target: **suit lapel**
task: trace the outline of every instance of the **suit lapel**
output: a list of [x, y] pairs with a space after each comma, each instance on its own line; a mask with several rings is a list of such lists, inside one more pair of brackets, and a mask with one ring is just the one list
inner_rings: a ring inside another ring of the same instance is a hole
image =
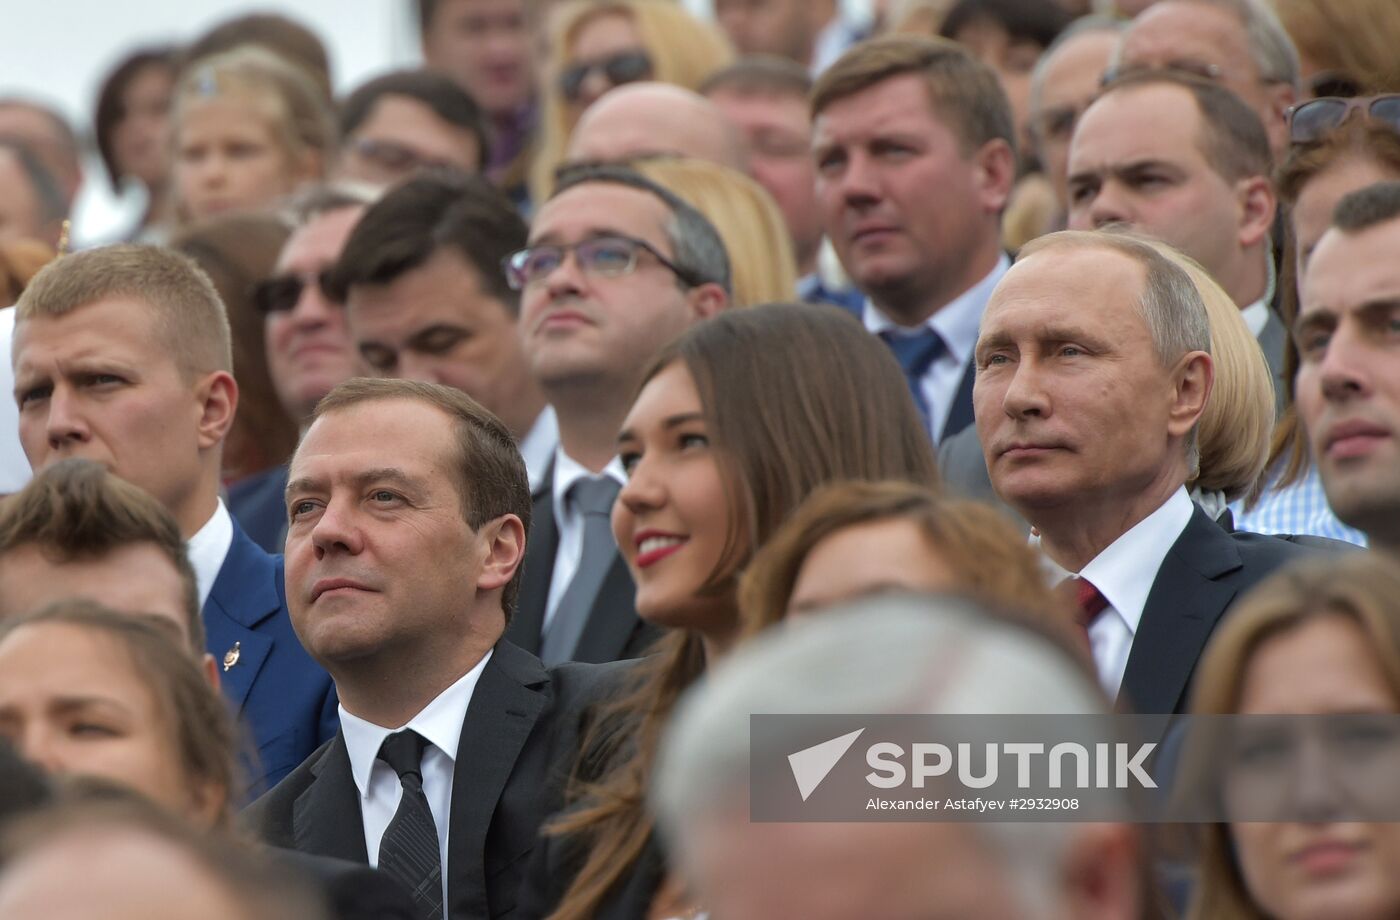
[[309, 786], [294, 802], [292, 818], [295, 850], [362, 863], [368, 862], [358, 788], [355, 784], [343, 735], [338, 733], [312, 769], [314, 778]]
[[640, 626], [635, 609], [635, 585], [623, 559], [616, 555], [589, 613], [587, 624], [573, 655], [573, 660], [585, 662], [609, 662], [622, 658], [634, 631]]
[[203, 609], [206, 632], [206, 647], [221, 668], [221, 690], [237, 711], [241, 713], [258, 672], [272, 649], [272, 639], [256, 630], [259, 624], [280, 611], [282, 604], [277, 591], [275, 558], [265, 553], [250, 540], [235, 521], [232, 541]]
[[974, 421], [972, 400], [975, 377], [975, 361], [969, 360], [952, 405], [949, 408], [939, 441], [944, 440], [968, 427]]
[[1120, 694], [1137, 713], [1170, 714], [1180, 710], [1189, 678], [1213, 629], [1238, 589], [1226, 576], [1242, 568], [1242, 560], [1232, 538], [1197, 507], [1186, 528], [1166, 555], [1153, 583], [1129, 655]]
[[558, 542], [558, 533], [554, 515], [552, 492], [553, 468], [552, 464], [541, 479], [544, 485], [534, 494], [530, 532], [527, 537], [526, 553], [517, 608], [508, 625], [504, 636], [508, 641], [533, 654], [538, 654]]
[[499, 800], [520, 753], [546, 703], [549, 676], [540, 662], [507, 642], [500, 642], [480, 677], [465, 716], [454, 769], [449, 842], [449, 917], [489, 917], [484, 857], [489, 829]]

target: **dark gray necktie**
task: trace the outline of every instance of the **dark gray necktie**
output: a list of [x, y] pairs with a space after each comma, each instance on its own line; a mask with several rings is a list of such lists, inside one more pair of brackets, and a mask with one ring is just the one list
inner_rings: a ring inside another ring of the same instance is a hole
[[583, 517], [582, 552], [578, 568], [564, 593], [543, 637], [541, 647], [541, 659], [549, 665], [571, 660], [599, 590], [616, 555], [616, 545], [610, 522], [611, 511], [621, 487], [609, 475], [580, 478], [570, 488], [568, 499]]
[[443, 920], [442, 870], [438, 832], [422, 785], [421, 762], [427, 741], [415, 731], [406, 730], [389, 735], [382, 744], [378, 756], [392, 768], [400, 778], [403, 792], [398, 807], [381, 840], [378, 867], [402, 883], [411, 892], [421, 915], [429, 920]]

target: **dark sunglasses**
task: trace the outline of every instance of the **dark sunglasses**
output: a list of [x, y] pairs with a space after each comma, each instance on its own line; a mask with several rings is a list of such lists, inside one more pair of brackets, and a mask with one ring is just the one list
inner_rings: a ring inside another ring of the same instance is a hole
[[1359, 110], [1365, 118], [1383, 125], [1400, 133], [1400, 94], [1384, 94], [1373, 96], [1350, 98], [1328, 97], [1313, 99], [1291, 107], [1287, 113], [1290, 142], [1299, 145], [1319, 142], [1345, 122], [1354, 110]]
[[285, 275], [273, 277], [256, 283], [251, 288], [251, 299], [257, 310], [266, 315], [291, 311], [296, 305], [307, 283], [314, 283], [324, 298], [331, 304], [339, 305], [340, 301], [334, 294], [329, 285], [330, 269], [307, 275]]
[[564, 69], [559, 76], [559, 89], [567, 101], [576, 102], [580, 97], [583, 85], [592, 73], [600, 70], [612, 86], [645, 80], [653, 74], [653, 65], [650, 57], [644, 50], [622, 52], [600, 60], [578, 62]]

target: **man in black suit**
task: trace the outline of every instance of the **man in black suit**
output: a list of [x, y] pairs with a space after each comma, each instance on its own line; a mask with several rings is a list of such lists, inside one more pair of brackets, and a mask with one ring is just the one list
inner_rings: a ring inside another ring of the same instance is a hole
[[899, 361], [931, 438], [936, 444], [972, 423], [973, 346], [988, 296], [1009, 265], [1001, 244], [1000, 216], [1009, 199], [1016, 172], [1015, 131], [1009, 105], [994, 73], [957, 44], [893, 35], [856, 44], [819, 77], [812, 93], [813, 148], [817, 169], [816, 195], [827, 235], [848, 275], [867, 298], [862, 314], [866, 328], [887, 343]]
[[288, 489], [287, 590], [294, 628], [307, 649], [333, 676], [340, 699], [341, 732], [248, 810], [250, 823], [269, 844], [376, 865], [412, 889], [426, 918], [504, 917], [513, 910], [524, 866], [543, 820], [561, 807], [563, 782], [578, 750], [581, 712], [598, 695], [607, 668], [570, 665], [552, 670], [501, 637], [517, 593], [531, 506], [525, 470], [511, 434], [503, 424], [458, 390], [418, 381], [357, 379], [340, 385], [321, 402], [291, 465]]
[[656, 634], [636, 617], [632, 579], [616, 550], [607, 517], [625, 477], [616, 455], [616, 437], [653, 355], [689, 326], [729, 306], [730, 266], [722, 241], [708, 219], [669, 191], [625, 167], [603, 166], [572, 169], [535, 215], [526, 247], [507, 258], [508, 281], [521, 292], [520, 331], [531, 372], [556, 411], [560, 441], [550, 471], [534, 494], [534, 523], [527, 552], [519, 612], [507, 630], [507, 638], [551, 664], [567, 660], [600, 662], [640, 656]]
[[1194, 666], [1218, 620], [1236, 597], [1270, 571], [1307, 550], [1277, 539], [1224, 531], [1191, 501], [1184, 486], [1197, 464], [1195, 429], [1214, 382], [1208, 322], [1201, 297], [1185, 272], [1141, 240], [1110, 233], [1065, 231], [1029, 244], [990, 300], [977, 345], [976, 420], [992, 482], [999, 496], [1036, 528], [1044, 555], [1071, 579], [1101, 683], [1143, 713], [1180, 712]]

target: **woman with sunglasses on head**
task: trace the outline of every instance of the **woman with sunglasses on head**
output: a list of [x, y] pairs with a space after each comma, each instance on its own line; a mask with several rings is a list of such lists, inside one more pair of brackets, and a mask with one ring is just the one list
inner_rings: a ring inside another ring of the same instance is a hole
[[[1236, 757], [1187, 759], [1188, 775], [1208, 777], [1216, 764], [1225, 764], [1219, 802], [1238, 822], [1204, 826], [1192, 920], [1378, 920], [1400, 917], [1400, 823], [1380, 823], [1394, 818], [1394, 766], [1400, 747], [1394, 728], [1400, 711], [1400, 570], [1394, 560], [1371, 553], [1350, 553], [1285, 569], [1259, 585], [1240, 602], [1212, 637], [1194, 680], [1193, 715], [1283, 715], [1344, 717], [1355, 721], [1296, 720], [1272, 726], [1258, 719], [1237, 723], [1224, 749]], [[1311, 731], [1321, 727], [1336, 744], [1319, 746], [1275, 731]], [[1251, 742], [1243, 730], [1269, 729], [1267, 740]], [[1292, 762], [1302, 749], [1312, 752], [1307, 761]]]
[[660, 733], [678, 697], [740, 636], [736, 581], [756, 552], [809, 492], [824, 483], [842, 480], [897, 480], [935, 487], [936, 474], [932, 452], [898, 367], [877, 339], [864, 334], [856, 320], [833, 307], [770, 305], [724, 313], [690, 330], [654, 360], [618, 438], [619, 455], [630, 479], [614, 506], [612, 530], [636, 583], [637, 613], [666, 632], [653, 653], [635, 668], [632, 689], [599, 715], [574, 775], [573, 807], [555, 821], [535, 854], [522, 896], [521, 915], [528, 918], [674, 918], [698, 916], [700, 910], [669, 871], [644, 803]]
[[708, 75], [730, 63], [735, 55], [727, 39], [713, 24], [699, 19], [674, 0], [570, 0], [552, 13], [548, 53], [541, 104], [540, 147], [533, 164], [531, 182], [534, 201], [547, 198], [558, 166], [562, 163], [570, 134], [585, 109], [615, 85], [652, 80], [696, 90]]
[[[1351, 99], [1323, 98], [1301, 103], [1290, 112], [1291, 143], [1288, 156], [1277, 173], [1278, 196], [1286, 208], [1289, 237], [1281, 272], [1283, 321], [1290, 328], [1296, 315], [1297, 288], [1312, 250], [1330, 224], [1333, 211], [1343, 196], [1377, 182], [1400, 178], [1400, 94]], [[1292, 382], [1298, 363], [1296, 349], [1291, 339], [1286, 342], [1284, 378], [1290, 390], [1287, 410], [1276, 427], [1266, 470], [1253, 494], [1236, 509], [1235, 523], [1240, 529], [1263, 533], [1294, 533], [1318, 535], [1365, 545], [1365, 535], [1339, 522], [1328, 506], [1292, 404]]]

